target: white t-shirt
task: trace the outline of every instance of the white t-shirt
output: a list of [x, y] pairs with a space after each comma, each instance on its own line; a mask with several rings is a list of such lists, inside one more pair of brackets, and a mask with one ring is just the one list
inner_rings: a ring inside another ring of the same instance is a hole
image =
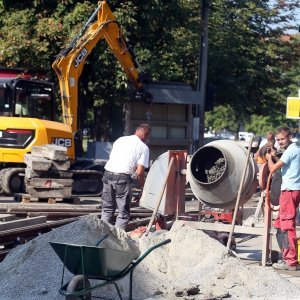
[[118, 173], [124, 173], [132, 175], [135, 173], [138, 164], [142, 165], [147, 168], [149, 163], [149, 149], [147, 145], [141, 141], [139, 137], [134, 135], [127, 136], [121, 137], [114, 142], [112, 150], [108, 161], [105, 166], [105, 169], [108, 171]]

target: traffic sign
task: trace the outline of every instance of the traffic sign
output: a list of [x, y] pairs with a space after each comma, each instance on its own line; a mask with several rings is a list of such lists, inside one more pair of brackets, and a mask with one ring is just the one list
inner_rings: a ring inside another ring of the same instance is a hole
[[289, 97], [288, 96], [287, 101], [286, 118], [295, 119], [300, 119], [300, 98], [294, 97]]

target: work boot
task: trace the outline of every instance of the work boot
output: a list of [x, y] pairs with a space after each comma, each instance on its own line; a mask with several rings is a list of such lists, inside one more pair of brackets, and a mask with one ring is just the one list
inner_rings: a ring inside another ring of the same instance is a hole
[[283, 261], [279, 261], [278, 263], [274, 263], [272, 266], [274, 269], [279, 270], [284, 270], [295, 271], [297, 270], [297, 266], [290, 266]]

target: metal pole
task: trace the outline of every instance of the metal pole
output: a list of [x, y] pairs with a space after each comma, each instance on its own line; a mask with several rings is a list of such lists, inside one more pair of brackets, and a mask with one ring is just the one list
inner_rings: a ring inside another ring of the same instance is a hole
[[247, 157], [245, 163], [244, 168], [241, 179], [238, 192], [237, 199], [235, 205], [234, 213], [232, 221], [231, 228], [228, 239], [227, 244], [226, 250], [228, 254], [231, 244], [231, 242], [233, 235], [235, 224], [237, 213], [239, 206], [242, 190], [244, 183], [245, 178], [247, 170], [249, 164], [249, 160], [251, 152], [252, 145], [254, 137], [253, 135], [250, 140], [247, 153]]
[[208, 18], [209, 4], [208, 0], [202, 0], [201, 21], [201, 28], [199, 56], [199, 67], [197, 85], [197, 89], [200, 93], [199, 118], [200, 116], [199, 133], [199, 147], [203, 146], [204, 142], [203, 138], [205, 125], [204, 123], [205, 109], [206, 93], [207, 71], [207, 64], [208, 42]]

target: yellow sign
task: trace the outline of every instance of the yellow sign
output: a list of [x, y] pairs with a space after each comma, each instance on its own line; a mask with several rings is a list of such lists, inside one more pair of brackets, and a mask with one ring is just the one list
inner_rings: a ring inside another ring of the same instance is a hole
[[288, 97], [287, 99], [287, 103], [286, 118], [296, 119], [300, 119], [300, 98], [292, 97]]

